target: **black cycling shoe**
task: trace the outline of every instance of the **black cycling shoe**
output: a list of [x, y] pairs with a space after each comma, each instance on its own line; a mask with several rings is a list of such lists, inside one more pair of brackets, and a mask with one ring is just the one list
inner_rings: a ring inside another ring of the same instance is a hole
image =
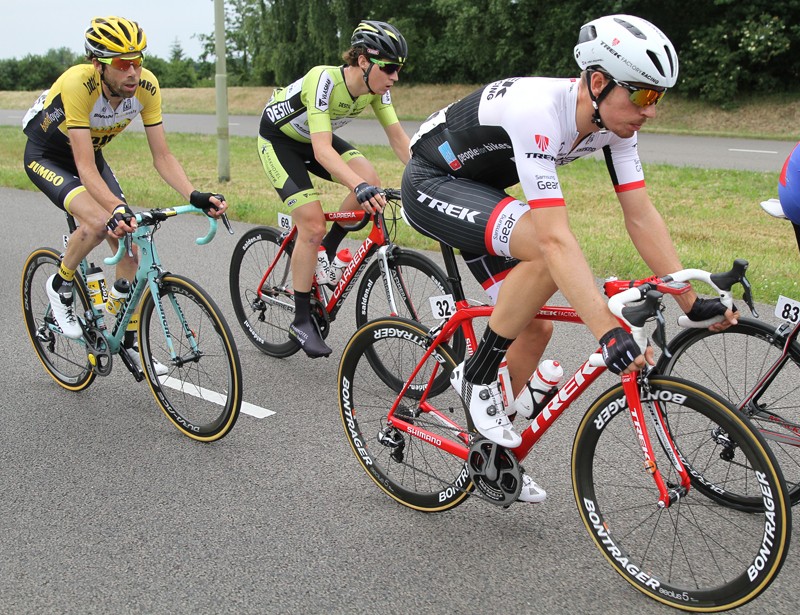
[[325, 344], [316, 327], [312, 322], [306, 322], [299, 325], [292, 323], [289, 328], [289, 339], [295, 342], [310, 358], [326, 357], [331, 354], [332, 349]]

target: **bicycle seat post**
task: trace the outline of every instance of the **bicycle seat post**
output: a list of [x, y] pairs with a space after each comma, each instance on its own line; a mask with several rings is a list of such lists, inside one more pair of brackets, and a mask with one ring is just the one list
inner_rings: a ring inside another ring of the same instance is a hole
[[440, 246], [445, 266], [448, 281], [451, 285], [453, 292], [453, 297], [456, 302], [465, 300], [465, 293], [462, 284], [462, 280], [458, 268], [456, 258], [454, 253], [454, 249], [450, 246], [440, 242]]

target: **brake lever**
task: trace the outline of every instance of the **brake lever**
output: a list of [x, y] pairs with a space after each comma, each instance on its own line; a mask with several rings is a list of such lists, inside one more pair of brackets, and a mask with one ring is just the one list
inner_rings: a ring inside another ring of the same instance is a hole
[[229, 233], [233, 236], [234, 232], [227, 216], [227, 214], [223, 213], [221, 217], [222, 221]]
[[132, 245], [133, 243], [131, 234], [127, 233], [124, 236], [124, 243], [125, 249], [129, 257], [133, 258], [134, 254], [133, 255]]
[[748, 279], [743, 275], [740, 281], [744, 290], [743, 295], [743, 300], [746, 303], [752, 314], [755, 318], [759, 318], [758, 314], [755, 307], [752, 296], [752, 288]]
[[666, 332], [665, 319], [661, 310], [660, 310], [655, 314], [656, 327], [653, 333], [652, 338], [655, 344], [659, 347], [666, 358], [671, 358], [672, 354], [669, 352], [666, 337]]

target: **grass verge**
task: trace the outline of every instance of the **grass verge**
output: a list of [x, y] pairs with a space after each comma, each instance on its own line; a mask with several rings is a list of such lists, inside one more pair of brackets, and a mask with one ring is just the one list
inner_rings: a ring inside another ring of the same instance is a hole
[[[666, 220], [684, 265], [715, 270], [728, 269], [735, 258], [746, 258], [751, 264], [748, 274], [757, 302], [774, 302], [779, 294], [800, 299], [798, 254], [790, 226], [759, 211], [759, 200], [775, 195], [778, 173], [699, 169], [644, 164], [650, 195]], [[650, 274], [633, 247], [624, 228], [621, 212], [603, 162], [594, 160], [579, 160], [559, 170], [573, 229], [595, 274], [600, 277], [639, 278]], [[230, 140], [232, 180], [221, 185], [216, 178], [216, 137], [170, 133], [168, 137], [171, 148], [199, 189], [224, 192], [230, 204], [231, 218], [257, 224], [276, 225], [281, 203], [267, 182], [256, 151], [255, 139], [234, 136]], [[131, 205], [140, 208], [175, 205], [181, 199], [160, 179], [153, 168], [145, 136], [141, 133], [128, 133], [106, 146], [105, 155], [121, 182]], [[21, 165], [25, 137], [17, 127], [0, 127], [0, 137], [5, 145], [0, 151], [0, 186], [34, 190]], [[403, 169], [387, 146], [366, 146], [361, 149], [374, 164], [385, 186], [398, 187]], [[397, 226], [397, 243], [408, 247], [435, 250], [439, 247], [401, 222]], [[344, 187], [320, 180], [317, 184], [328, 209], [334, 209], [345, 194]], [[520, 197], [518, 186], [511, 192]]]

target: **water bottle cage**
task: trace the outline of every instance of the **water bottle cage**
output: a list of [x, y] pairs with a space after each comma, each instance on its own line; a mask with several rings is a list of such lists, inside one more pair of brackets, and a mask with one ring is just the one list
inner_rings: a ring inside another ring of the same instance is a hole
[[531, 388], [532, 393], [538, 393], [543, 395], [542, 399], [538, 402], [534, 402], [533, 412], [530, 418], [535, 418], [552, 399], [558, 391], [558, 386], [554, 386], [546, 390], [535, 388]]

